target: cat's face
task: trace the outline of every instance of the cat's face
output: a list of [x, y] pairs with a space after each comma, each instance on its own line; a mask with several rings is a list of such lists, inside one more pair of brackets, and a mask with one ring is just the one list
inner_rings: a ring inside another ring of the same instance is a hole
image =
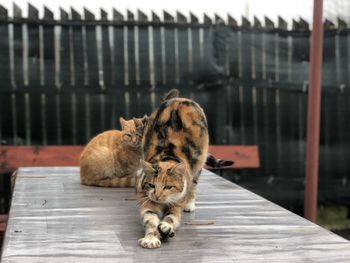
[[136, 148], [140, 148], [141, 146], [142, 137], [144, 129], [147, 123], [148, 118], [146, 115], [142, 118], [138, 119], [139, 118], [134, 118], [131, 120], [125, 120], [124, 118], [120, 117], [120, 122], [123, 134], [122, 141], [124, 145], [130, 146]]
[[141, 182], [141, 186], [143, 190], [151, 201], [158, 203], [167, 204], [171, 205], [180, 201], [186, 194], [187, 188], [185, 176], [186, 168], [185, 164], [181, 163], [177, 163], [170, 161], [158, 162], [154, 164], [149, 163], [141, 160], [142, 167], [145, 174], [143, 179]]

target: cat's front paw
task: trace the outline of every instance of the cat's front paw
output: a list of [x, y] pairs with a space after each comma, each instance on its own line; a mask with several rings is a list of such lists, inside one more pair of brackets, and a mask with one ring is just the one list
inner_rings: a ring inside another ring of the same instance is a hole
[[162, 236], [165, 237], [174, 237], [175, 233], [173, 225], [163, 221], [164, 222], [162, 222], [158, 225], [158, 229]]
[[195, 210], [195, 201], [193, 200], [194, 201], [189, 201], [185, 206], [183, 210], [185, 211], [183, 212], [189, 212], [187, 213], [192, 212]]
[[151, 248], [149, 249], [155, 248], [159, 248], [161, 246], [161, 242], [157, 237], [149, 235], [150, 236], [145, 236], [145, 237], [138, 240], [139, 243], [141, 247], [146, 248]]

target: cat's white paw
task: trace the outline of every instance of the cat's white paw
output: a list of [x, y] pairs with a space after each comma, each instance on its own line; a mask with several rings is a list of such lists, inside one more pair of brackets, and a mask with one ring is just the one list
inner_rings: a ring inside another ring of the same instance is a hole
[[183, 212], [193, 212], [195, 209], [195, 202], [196, 201], [193, 200], [189, 201], [186, 205], [183, 210], [185, 211]]
[[174, 230], [173, 225], [163, 221], [158, 225], [158, 228], [159, 232], [163, 235], [161, 236], [166, 236], [173, 237], [175, 234]]
[[139, 239], [138, 241], [141, 247], [146, 248], [159, 248], [161, 245], [161, 241], [156, 237], [152, 235], [148, 235], [143, 238]]

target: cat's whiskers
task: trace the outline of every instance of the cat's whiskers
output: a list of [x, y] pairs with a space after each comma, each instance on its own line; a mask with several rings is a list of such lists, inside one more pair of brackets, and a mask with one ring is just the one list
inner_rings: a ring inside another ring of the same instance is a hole
[[[142, 199], [138, 201], [138, 205], [141, 207], [146, 204], [146, 203], [150, 201], [150, 200], [148, 196], [144, 196], [146, 197], [140, 198]], [[142, 205], [141, 203], [142, 201]]]

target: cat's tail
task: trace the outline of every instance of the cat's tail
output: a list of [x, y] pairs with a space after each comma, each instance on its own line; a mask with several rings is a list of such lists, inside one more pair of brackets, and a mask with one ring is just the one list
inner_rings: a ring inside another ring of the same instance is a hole
[[214, 156], [208, 153], [207, 158], [205, 164], [210, 167], [215, 168], [219, 168], [226, 167], [230, 166], [234, 164], [234, 161], [230, 160], [226, 160], [220, 159], [215, 158]]
[[162, 97], [161, 102], [163, 102], [174, 98], [178, 98], [179, 96], [179, 90], [177, 89], [172, 89]]

